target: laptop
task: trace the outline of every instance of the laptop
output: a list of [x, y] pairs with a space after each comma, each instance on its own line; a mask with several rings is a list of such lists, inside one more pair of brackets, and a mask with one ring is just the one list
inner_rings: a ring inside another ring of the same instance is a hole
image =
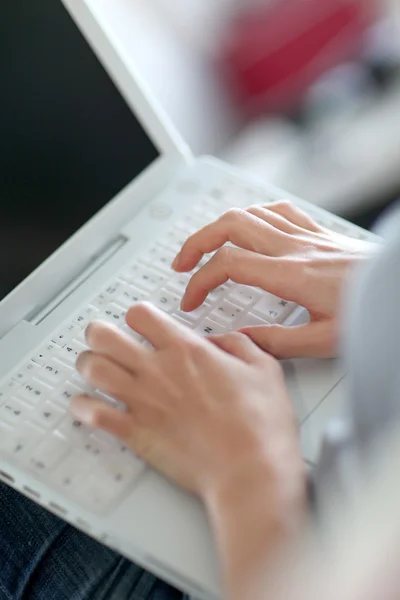
[[[1, 163], [8, 165], [2, 174], [2, 223], [11, 222], [13, 229], [3, 227], [3, 262], [0, 312], [0, 480], [83, 531], [196, 598], [218, 598], [221, 594], [217, 556], [207, 519], [200, 502], [156, 474], [116, 440], [102, 432], [89, 430], [71, 418], [68, 409], [72, 397], [88, 388], [74, 368], [77, 355], [86, 348], [84, 330], [91, 320], [101, 318], [125, 328], [124, 314], [136, 301], [149, 300], [201, 335], [226, 332], [248, 324], [278, 322], [289, 326], [307, 320], [306, 310], [273, 298], [269, 303], [264, 292], [229, 282], [210, 294], [206, 305], [189, 315], [179, 312], [179, 302], [190, 276], [173, 274], [169, 265], [187, 236], [230, 208], [271, 202], [290, 196], [211, 157], [194, 158], [134, 67], [94, 1], [64, 0], [64, 4], [51, 2], [55, 21], [29, 12], [16, 11], [27, 27], [24, 36], [36, 28], [40, 44], [34, 43], [30, 60], [24, 64], [42, 74], [53, 67], [57, 71], [51, 87], [38, 100], [39, 76], [29, 93], [9, 101], [5, 132], [13, 117], [26, 131], [31, 117], [36, 145], [28, 157], [34, 166], [29, 178], [25, 171], [13, 176], [12, 148], [17, 142], [20, 160], [32, 140], [3, 135], [7, 148]], [[343, 379], [344, 374], [335, 361], [294, 360], [286, 363], [287, 382], [302, 426], [327, 405]], [[325, 226], [355, 237], [369, 237], [366, 232], [305, 202], [291, 198]], [[116, 129], [122, 113], [126, 120], [115, 143], [103, 139], [103, 128]], [[108, 168], [115, 170], [116, 190], [101, 181]], [[97, 110], [104, 96], [97, 93], [104, 83], [106, 121]], [[67, 43], [61, 42], [61, 23], [72, 33]], [[42, 152], [45, 141], [55, 141], [51, 154]], [[42, 168], [43, 186], [37, 194], [34, 187]], [[52, 33], [50, 47], [45, 48], [45, 27]], [[50, 99], [39, 120], [33, 106], [39, 109]], [[82, 156], [81, 172], [73, 161], [78, 154]], [[50, 212], [53, 216], [51, 228], [43, 226]], [[72, 70], [68, 60], [74, 55], [78, 59]], [[11, 69], [9, 81], [12, 86], [17, 69]], [[129, 147], [127, 161], [120, 150]], [[86, 86], [92, 68], [96, 74]], [[30, 81], [30, 69], [21, 86]], [[16, 202], [23, 197], [25, 204], [20, 208]]]

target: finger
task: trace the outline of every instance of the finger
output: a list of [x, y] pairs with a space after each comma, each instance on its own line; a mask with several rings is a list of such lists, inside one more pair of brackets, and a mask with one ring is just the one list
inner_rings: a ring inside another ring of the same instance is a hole
[[238, 332], [228, 334], [208, 337], [207, 339], [217, 347], [227, 353], [249, 364], [261, 364], [265, 362], [265, 355], [261, 349], [251, 341], [251, 339], [247, 336]]
[[151, 463], [154, 454], [157, 425], [160, 418], [158, 411], [150, 408], [147, 412], [147, 420], [150, 426], [144, 426], [139, 422], [141, 417], [137, 418], [133, 413], [126, 413], [111, 407], [91, 396], [80, 396], [73, 399], [71, 405], [71, 411], [74, 418], [89, 427], [103, 430], [122, 441], [125, 445], [129, 447], [141, 458]]
[[195, 336], [189, 329], [177, 322], [157, 308], [148, 303], [144, 303], [133, 306], [128, 312], [126, 316], [126, 322], [132, 329], [141, 335], [146, 339], [157, 349], [162, 349], [167, 347], [173, 342], [179, 339], [193, 340]]
[[117, 363], [122, 367], [129, 371], [135, 372], [149, 359], [150, 351], [137, 341], [114, 326], [105, 322], [99, 321], [94, 321], [87, 326], [86, 333], [86, 340], [89, 346], [93, 351], [106, 357]]
[[301, 326], [288, 328], [280, 326], [266, 326], [242, 329], [241, 332], [249, 336], [252, 341], [265, 351], [279, 359], [308, 357], [311, 358], [331, 358], [337, 355], [337, 350], [333, 332], [333, 325], [329, 322], [319, 322]]
[[301, 273], [301, 269], [296, 263], [284, 258], [276, 258], [266, 257], [256, 253], [236, 248], [224, 247], [217, 252], [206, 265], [199, 270], [191, 279], [182, 300], [181, 309], [189, 312], [202, 304], [210, 292], [229, 280], [242, 284], [262, 288], [275, 295], [296, 301], [292, 296], [293, 290], [300, 289], [297, 283]]
[[128, 401], [136, 386], [136, 381], [133, 372], [130, 372], [108, 358], [92, 352], [85, 352], [78, 357], [76, 364], [77, 369], [84, 379], [97, 388], [109, 395], [124, 402]]
[[283, 217], [295, 225], [308, 231], [319, 233], [322, 231], [321, 227], [307, 214], [292, 203], [288, 201], [281, 201], [265, 206], [268, 210], [277, 214]]
[[132, 425], [131, 420], [127, 414], [109, 406], [93, 397], [89, 396], [80, 396], [73, 399], [71, 405], [71, 411], [75, 419], [90, 427], [102, 429], [107, 431], [112, 435], [123, 441], [129, 440]]
[[297, 233], [298, 234], [305, 231], [282, 216], [270, 210], [266, 207], [260, 206], [252, 206], [247, 209], [247, 212], [257, 217], [272, 226], [276, 229], [286, 234], [293, 236]]
[[287, 241], [278, 230], [271, 226], [267, 222], [244, 210], [232, 209], [215, 221], [190, 237], [183, 246], [172, 267], [178, 271], [190, 271], [197, 265], [204, 255], [215, 251], [229, 242], [240, 248], [273, 256], [280, 255], [284, 248]]

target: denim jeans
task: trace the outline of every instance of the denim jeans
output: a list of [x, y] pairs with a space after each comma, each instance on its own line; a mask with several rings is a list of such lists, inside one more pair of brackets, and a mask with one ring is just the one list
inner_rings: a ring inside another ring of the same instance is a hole
[[0, 600], [188, 600], [181, 593], [112, 551], [75, 529], [8, 487], [0, 483]]

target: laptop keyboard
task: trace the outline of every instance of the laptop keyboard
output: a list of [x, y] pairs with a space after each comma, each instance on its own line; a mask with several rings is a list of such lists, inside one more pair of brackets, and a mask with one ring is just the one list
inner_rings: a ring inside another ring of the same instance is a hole
[[[256, 289], [228, 282], [210, 293], [204, 305], [188, 315], [179, 310], [180, 301], [192, 274], [175, 274], [169, 267], [188, 236], [232, 207], [231, 197], [228, 205], [220, 194], [212, 193], [204, 198], [170, 229], [167, 234], [141, 256], [122, 268], [119, 274], [97, 293], [40, 347], [19, 366], [0, 386], [0, 453], [11, 462], [32, 473], [84, 508], [100, 514], [108, 510], [127, 494], [146, 467], [131, 451], [105, 432], [92, 430], [73, 420], [69, 413], [70, 400], [76, 395], [90, 391], [107, 402], [114, 401], [98, 391], [89, 388], [74, 368], [77, 356], [87, 348], [85, 341], [85, 327], [93, 320], [101, 319], [114, 324], [145, 342], [125, 324], [126, 311], [136, 303], [147, 300], [202, 336], [224, 333], [242, 326], [284, 323], [295, 309], [296, 305]], [[338, 232], [354, 235], [354, 228], [344, 232], [341, 221], [337, 227]], [[334, 223], [329, 222], [324, 224], [334, 229]], [[268, 201], [265, 197], [258, 199], [264, 203]], [[209, 258], [205, 257], [199, 267]]]

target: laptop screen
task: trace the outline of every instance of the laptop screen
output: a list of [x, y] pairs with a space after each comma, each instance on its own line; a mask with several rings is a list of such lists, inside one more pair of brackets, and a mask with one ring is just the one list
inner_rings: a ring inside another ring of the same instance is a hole
[[5, 5], [0, 23], [0, 300], [6, 295], [119, 191], [156, 159], [159, 153], [130, 110], [62, 4], [60, 0], [43, 0], [39, 3], [22, 0], [13, 0]]

